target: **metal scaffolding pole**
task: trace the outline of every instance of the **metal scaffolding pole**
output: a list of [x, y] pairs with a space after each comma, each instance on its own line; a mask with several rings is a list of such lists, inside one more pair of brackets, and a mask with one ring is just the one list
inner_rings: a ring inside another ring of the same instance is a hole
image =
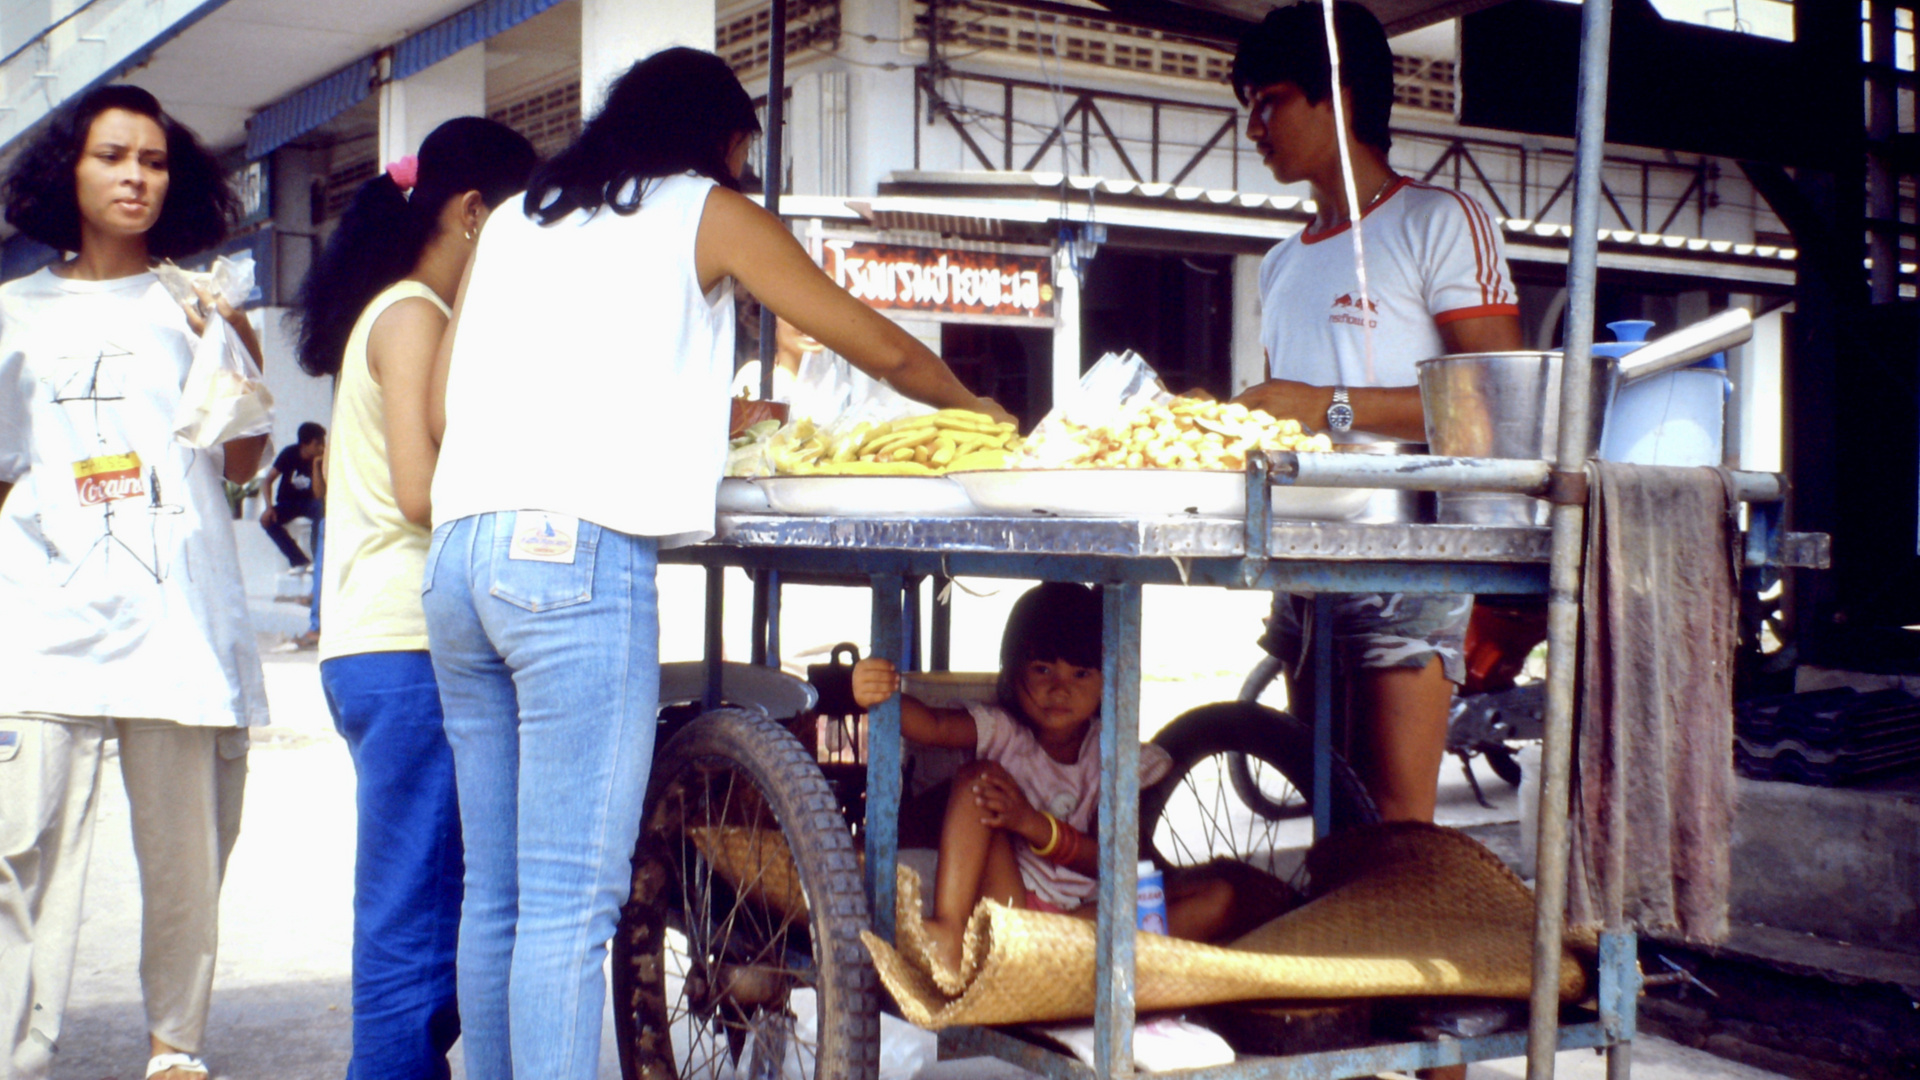
[[[1549, 599], [1548, 697], [1543, 752], [1544, 773], [1538, 828], [1535, 933], [1528, 1054], [1528, 1080], [1552, 1080], [1559, 1023], [1559, 980], [1569, 863], [1568, 808], [1585, 525], [1585, 501], [1568, 500], [1553, 504]], [[1584, 477], [1591, 425], [1599, 419], [1589, 415], [1591, 358], [1611, 27], [1611, 0], [1587, 0], [1583, 3], [1576, 136], [1575, 184], [1557, 469]]]

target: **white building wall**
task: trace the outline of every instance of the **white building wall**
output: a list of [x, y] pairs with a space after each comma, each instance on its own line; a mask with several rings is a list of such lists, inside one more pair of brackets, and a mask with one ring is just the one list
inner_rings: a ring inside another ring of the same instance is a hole
[[380, 161], [384, 164], [417, 152], [425, 137], [443, 122], [459, 116], [486, 116], [486, 68], [485, 43], [473, 45], [406, 79], [393, 80], [380, 87]]
[[583, 117], [592, 115], [599, 107], [611, 82], [635, 62], [669, 46], [684, 46], [711, 51], [715, 46], [715, 0], [581, 0], [581, 104]]

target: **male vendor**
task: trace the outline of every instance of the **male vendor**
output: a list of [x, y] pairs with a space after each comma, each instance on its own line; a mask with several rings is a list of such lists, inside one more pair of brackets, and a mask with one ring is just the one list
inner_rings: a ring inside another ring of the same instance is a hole
[[[1416, 442], [1426, 441], [1415, 363], [1453, 352], [1516, 350], [1523, 347], [1516, 293], [1506, 263], [1499, 228], [1474, 198], [1397, 175], [1388, 164], [1393, 58], [1381, 24], [1360, 4], [1342, 0], [1335, 9], [1341, 86], [1355, 191], [1361, 204], [1368, 296], [1361, 296], [1338, 143], [1322, 6], [1310, 1], [1272, 11], [1240, 44], [1231, 74], [1236, 93], [1250, 111], [1246, 134], [1278, 181], [1309, 183], [1317, 215], [1302, 233], [1274, 246], [1261, 266], [1262, 339], [1270, 378], [1237, 400], [1335, 435], [1356, 429]], [[1334, 642], [1352, 688], [1356, 764], [1385, 820], [1432, 821], [1453, 686], [1464, 679], [1462, 647], [1473, 598], [1408, 593], [1334, 596]], [[1264, 644], [1299, 672], [1307, 598], [1279, 594]]]

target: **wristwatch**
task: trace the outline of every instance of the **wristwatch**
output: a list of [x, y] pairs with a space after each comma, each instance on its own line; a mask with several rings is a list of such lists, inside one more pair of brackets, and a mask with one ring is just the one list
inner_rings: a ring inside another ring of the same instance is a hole
[[1332, 401], [1326, 413], [1327, 424], [1330, 431], [1343, 433], [1351, 430], [1354, 422], [1354, 412], [1349, 402], [1348, 390], [1343, 386], [1336, 386], [1333, 390]]

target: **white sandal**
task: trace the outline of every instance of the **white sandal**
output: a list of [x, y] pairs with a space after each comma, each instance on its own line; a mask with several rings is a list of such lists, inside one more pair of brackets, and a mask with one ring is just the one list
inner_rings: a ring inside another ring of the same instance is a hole
[[168, 1053], [153, 1056], [148, 1063], [145, 1076], [151, 1078], [159, 1074], [175, 1069], [204, 1077], [210, 1074], [205, 1062], [192, 1054], [184, 1053]]

